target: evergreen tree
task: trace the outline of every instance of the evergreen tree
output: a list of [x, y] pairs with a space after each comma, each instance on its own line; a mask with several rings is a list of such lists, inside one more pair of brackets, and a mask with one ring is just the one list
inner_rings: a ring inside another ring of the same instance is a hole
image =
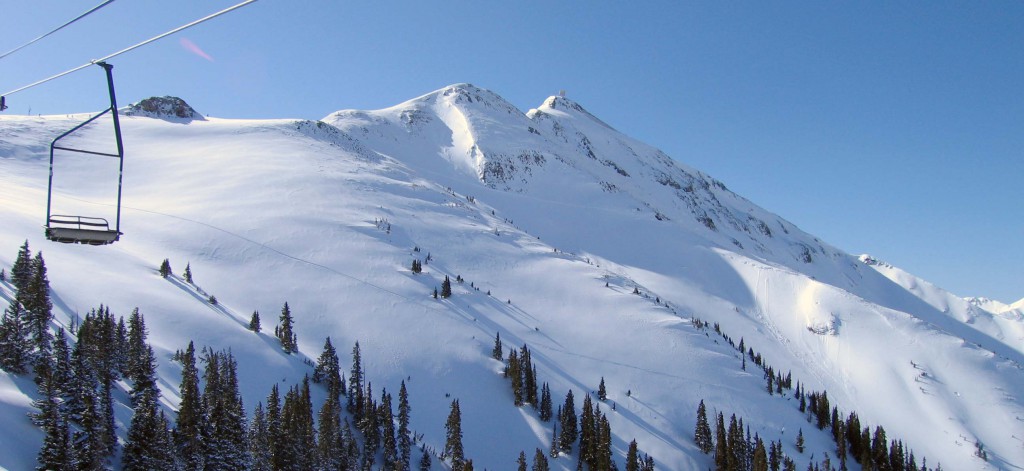
[[262, 402], [259, 402], [254, 410], [247, 433], [247, 450], [249, 455], [250, 471], [272, 471], [271, 450], [271, 446], [268, 425]]
[[44, 259], [40, 251], [31, 262], [31, 273], [28, 284], [25, 288], [18, 291], [16, 298], [22, 305], [27, 313], [31, 340], [34, 350], [34, 359], [38, 360], [39, 358], [50, 354], [52, 336], [49, 325], [52, 320], [52, 305], [49, 295], [49, 283]]
[[140, 370], [144, 368], [143, 363], [147, 361], [146, 354], [147, 345], [146, 340], [148, 334], [145, 327], [144, 318], [136, 307], [129, 316], [127, 349], [125, 353], [125, 364], [122, 372], [123, 376], [131, 380], [135, 381], [140, 374]]
[[725, 471], [729, 469], [728, 461], [729, 461], [730, 450], [728, 446], [728, 441], [727, 434], [724, 423], [724, 416], [722, 412], [719, 412], [716, 423], [716, 429], [715, 452], [714, 458], [716, 466], [716, 471]]
[[352, 364], [349, 377], [349, 391], [347, 405], [347, 410], [352, 413], [357, 423], [358, 423], [362, 416], [361, 409], [363, 406], [363, 387], [364, 381], [361, 363], [361, 355], [359, 343], [356, 341], [352, 351]]
[[540, 402], [540, 410], [539, 415], [541, 420], [546, 422], [552, 419], [552, 402], [550, 393], [550, 389], [546, 381], [542, 386], [542, 390]]
[[432, 466], [430, 454], [424, 449], [422, 452], [420, 461], [419, 462], [419, 471], [430, 471]]
[[190, 263], [187, 263], [186, 267], [183, 273], [183, 278], [185, 282], [189, 284], [193, 284], [193, 280], [192, 273], [190, 267]]
[[11, 301], [0, 322], [0, 368], [12, 374], [22, 374], [26, 372], [31, 358], [32, 343], [30, 336], [30, 328], [28, 314], [17, 299]]
[[40, 398], [32, 402], [39, 412], [32, 415], [33, 422], [41, 427], [44, 433], [43, 444], [38, 454], [39, 470], [71, 470], [74, 463], [74, 457], [70, 455], [71, 448], [71, 441], [66, 417], [62, 413], [58, 396], [58, 389], [52, 374], [52, 359], [48, 356], [39, 359], [37, 363], [37, 379], [38, 391]]
[[341, 383], [340, 363], [336, 351], [331, 342], [330, 337], [327, 337], [324, 344], [323, 351], [318, 359], [312, 379], [316, 383], [326, 382], [329, 396], [339, 401], [343, 393]]
[[159, 390], [156, 386], [155, 357], [150, 347], [145, 345], [143, 356], [144, 360], [139, 361], [133, 374], [133, 384], [130, 394], [134, 408], [134, 412], [128, 432], [128, 437], [123, 456], [123, 466], [126, 471], [140, 470], [173, 470], [173, 455], [169, 433], [169, 426], [163, 414], [158, 411]]
[[538, 405], [536, 375], [535, 368], [532, 363], [532, 355], [527, 345], [525, 343], [520, 351], [520, 366], [522, 374], [522, 401], [530, 403], [535, 409]]
[[714, 447], [712, 441], [712, 435], [706, 414], [706, 408], [702, 399], [698, 407], [694, 441], [700, 451], [706, 454], [710, 453]]
[[392, 403], [392, 396], [387, 393], [385, 388], [382, 392], [381, 404], [378, 409], [379, 413], [378, 421], [380, 425], [381, 432], [382, 454], [383, 465], [382, 469], [386, 471], [400, 471], [401, 467], [398, 445], [395, 435], [394, 418]]
[[276, 383], [272, 388], [267, 400], [266, 416], [267, 418], [267, 434], [269, 438], [269, 451], [271, 464], [271, 468], [275, 470], [286, 469], [288, 457], [286, 446], [288, 440], [284, 428], [279, 388]]
[[416, 259], [415, 258], [412, 262], [411, 270], [413, 274], [418, 274], [422, 272], [422, 265], [420, 261]]
[[574, 400], [572, 390], [568, 390], [565, 401], [561, 409], [560, 420], [561, 434], [559, 440], [560, 450], [570, 454], [572, 448], [572, 444], [578, 439], [577, 418], [574, 405]]
[[602, 375], [599, 385], [598, 390], [598, 399], [603, 402], [607, 400], [607, 394], [604, 379]]
[[521, 451], [517, 460], [517, 471], [529, 471], [526, 456], [524, 451]]
[[259, 314], [257, 310], [254, 310], [249, 323], [248, 328], [250, 330], [257, 333], [261, 332], [261, 323]]
[[248, 457], [246, 450], [246, 421], [241, 397], [238, 390], [237, 364], [231, 352], [219, 352], [207, 351], [204, 355], [205, 369], [204, 378], [206, 383], [203, 392], [204, 415], [207, 421], [204, 431], [206, 470], [239, 470], [247, 467]]
[[530, 471], [548, 471], [550, 470], [548, 458], [545, 455], [539, 448], [537, 448], [534, 456], [533, 465]]
[[580, 418], [579, 445], [579, 462], [587, 464], [588, 468], [595, 468], [597, 451], [596, 448], [596, 441], [597, 423], [590, 395], [588, 393], [583, 400], [582, 411]]
[[293, 327], [294, 322], [287, 302], [284, 303], [279, 319], [280, 323], [275, 329], [275, 334], [278, 338], [285, 353], [290, 354], [298, 351], [297, 342], [297, 336], [294, 332]]
[[500, 332], [496, 332], [494, 346], [492, 350], [492, 358], [499, 361], [503, 359], [503, 347], [502, 342], [500, 336]]
[[640, 461], [637, 443], [635, 439], [630, 442], [627, 453], [626, 457], [625, 466], [626, 471], [640, 471]]
[[522, 365], [520, 361], [518, 352], [513, 348], [508, 355], [507, 374], [511, 381], [514, 403], [516, 407], [522, 406], [524, 401], [524, 392], [522, 369]]
[[173, 273], [170, 266], [169, 259], [165, 258], [162, 262], [159, 268], [159, 273], [161, 277], [166, 278]]
[[797, 450], [799, 453], [803, 453], [804, 449], [804, 439], [802, 431], [802, 427], [798, 432], [798, 435], [796, 439], [795, 446]]
[[755, 447], [752, 458], [751, 471], [769, 471], [769, 466], [767, 453], [763, 441], [759, 438], [757, 438]]
[[447, 298], [452, 295], [450, 278], [446, 275], [444, 280], [442, 284], [440, 295], [443, 298]]
[[449, 458], [452, 464], [453, 471], [458, 471], [463, 470], [465, 459], [463, 450], [461, 424], [461, 414], [458, 399], [452, 401], [450, 408], [450, 413], [445, 425], [446, 431], [446, 438], [443, 455]]
[[346, 463], [344, 439], [342, 433], [340, 417], [341, 407], [339, 398], [328, 396], [321, 408], [318, 417], [318, 457], [319, 465], [324, 469], [332, 470], [345, 469]]
[[11, 270], [11, 282], [17, 292], [26, 289], [32, 276], [32, 257], [27, 239], [25, 240], [16, 257]]
[[406, 386], [402, 380], [399, 393], [399, 402], [398, 425], [397, 434], [399, 455], [400, 471], [409, 471], [410, 467], [411, 452], [413, 445], [413, 441], [410, 430], [411, 408], [409, 404]]

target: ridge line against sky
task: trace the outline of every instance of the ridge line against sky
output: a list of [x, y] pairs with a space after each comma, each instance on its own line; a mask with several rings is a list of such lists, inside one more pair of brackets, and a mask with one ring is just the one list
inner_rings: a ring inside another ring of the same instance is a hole
[[[1024, 166], [1024, 47], [1024, 3], [895, 5], [876, 1], [852, 5], [649, 2], [630, 4], [604, 1], [578, 4], [456, 2], [441, 4], [402, 1], [371, 4], [261, 0], [248, 7], [113, 60], [119, 103], [123, 105], [156, 95], [180, 96], [201, 112], [217, 117], [318, 119], [340, 109], [382, 109], [454, 83], [467, 82], [493, 91], [526, 112], [562, 89], [602, 121], [724, 182], [730, 189], [849, 253], [868, 253], [961, 296], [985, 296], [1010, 304], [1024, 297], [1024, 212], [1019, 198]], [[238, 2], [185, 0], [172, 6], [155, 2], [116, 2], [74, 25], [0, 61], [0, 88], [9, 90], [142, 40]], [[106, 98], [102, 71], [89, 69], [11, 97], [6, 114], [61, 114], [102, 109]], [[11, 49], [82, 12], [80, 2], [55, 0], [43, 7], [27, 1], [6, 5], [7, 23], [0, 50]]]

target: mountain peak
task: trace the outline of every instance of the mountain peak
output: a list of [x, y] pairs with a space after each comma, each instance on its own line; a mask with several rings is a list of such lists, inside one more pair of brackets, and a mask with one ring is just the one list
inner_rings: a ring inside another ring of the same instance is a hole
[[539, 108], [530, 111], [528, 115], [532, 118], [540, 116], [544, 114], [562, 114], [575, 117], [582, 116], [609, 129], [614, 129], [604, 122], [588, 111], [580, 104], [562, 95], [557, 96], [551, 96], [545, 100]]
[[167, 96], [161, 97], [150, 97], [128, 106], [125, 114], [129, 116], [144, 116], [158, 118], [174, 118], [187, 120], [198, 119], [203, 119], [202, 115], [194, 110], [189, 104], [179, 97]]

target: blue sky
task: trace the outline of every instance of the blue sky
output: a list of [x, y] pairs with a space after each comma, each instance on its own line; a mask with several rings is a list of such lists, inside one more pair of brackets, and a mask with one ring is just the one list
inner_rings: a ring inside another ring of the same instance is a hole
[[[525, 111], [562, 89], [603, 121], [722, 181], [733, 190], [847, 252], [870, 253], [963, 296], [986, 296], [1012, 303], [1024, 296], [1024, 19], [1024, 3], [1014, 2], [604, 2], [377, 1], [364, 2], [260, 0], [252, 5], [111, 60], [121, 106], [154, 95], [179, 95], [204, 114], [229, 118], [320, 118], [339, 109], [383, 108], [454, 83], [469, 82], [494, 91]], [[223, 0], [118, 1], [36, 44], [0, 61], [0, 93], [88, 62], [237, 3]], [[102, 109], [106, 99], [101, 68], [90, 68], [9, 97], [7, 114], [58, 114]], [[6, 52], [102, 2], [98, 1], [3, 2], [4, 23], [0, 52]]]

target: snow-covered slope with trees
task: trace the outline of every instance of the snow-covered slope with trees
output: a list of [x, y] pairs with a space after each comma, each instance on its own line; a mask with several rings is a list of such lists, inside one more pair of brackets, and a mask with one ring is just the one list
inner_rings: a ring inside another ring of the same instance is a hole
[[[279, 383], [284, 390], [302, 381], [329, 335], [347, 372], [356, 340], [374, 393], [397, 392], [403, 379], [409, 389], [413, 428], [428, 449], [442, 451], [451, 400], [460, 400], [466, 454], [478, 469], [513, 469], [520, 451], [550, 450], [552, 429], [530, 406], [516, 407], [502, 363], [490, 357], [497, 333], [507, 349], [528, 345], [540, 380], [549, 384], [556, 405], [572, 389], [578, 407], [589, 392], [609, 421], [620, 470], [631, 439], [663, 469], [707, 469], [715, 463], [693, 443], [698, 404], [702, 399], [711, 413], [737, 414], [764, 441], [779, 441], [800, 470], [828, 455], [838, 465], [832, 434], [809, 423], [791, 389], [769, 396], [763, 371], [726, 339], [752, 350], [777, 372], [790, 374], [807, 391], [825, 391], [843, 416], [855, 410], [864, 426], [884, 425], [886, 433], [942, 469], [1002, 469], [1024, 466], [1021, 393], [1024, 389], [1019, 304], [995, 312], [994, 303], [958, 301], [899, 271], [846, 254], [728, 190], [723, 183], [613, 129], [565, 97], [551, 97], [525, 114], [492, 92], [460, 83], [381, 111], [338, 111], [320, 121], [122, 118], [126, 148], [122, 240], [106, 248], [49, 243], [43, 238], [49, 141], [86, 117], [0, 117], [0, 266], [10, 267], [22, 242], [45, 254], [56, 323], [68, 327], [101, 303], [123, 317], [136, 307], [144, 314], [157, 359], [163, 407], [171, 414], [178, 407], [181, 366], [170, 357], [189, 343], [232, 351], [238, 361], [242, 395], [247, 414]], [[42, 435], [26, 418], [36, 391], [30, 375], [0, 374], [0, 468], [33, 468]], [[117, 170], [95, 159], [59, 156], [54, 207], [64, 213], [109, 217]], [[300, 353], [286, 356], [270, 330], [286, 301], [294, 315]], [[110, 146], [109, 129], [97, 124], [74, 138], [76, 146]], [[576, 469], [576, 452], [550, 461], [554, 469]], [[246, 328], [254, 309], [263, 317], [264, 333], [256, 334]], [[451, 298], [433, 298], [446, 276], [453, 281]], [[118, 410], [118, 429], [123, 438], [132, 412]], [[11, 283], [0, 283], [4, 305], [15, 296]], [[162, 279], [157, 268], [166, 257], [175, 274]], [[595, 400], [601, 378], [607, 384], [607, 401]], [[808, 449], [799, 453], [794, 444], [801, 429]], [[188, 263], [195, 283], [186, 283], [180, 273]], [[988, 453], [988, 463], [975, 456], [979, 441]], [[424, 262], [422, 274], [410, 270], [413, 260]], [[313, 389], [316, 405], [326, 396], [319, 386]]]

